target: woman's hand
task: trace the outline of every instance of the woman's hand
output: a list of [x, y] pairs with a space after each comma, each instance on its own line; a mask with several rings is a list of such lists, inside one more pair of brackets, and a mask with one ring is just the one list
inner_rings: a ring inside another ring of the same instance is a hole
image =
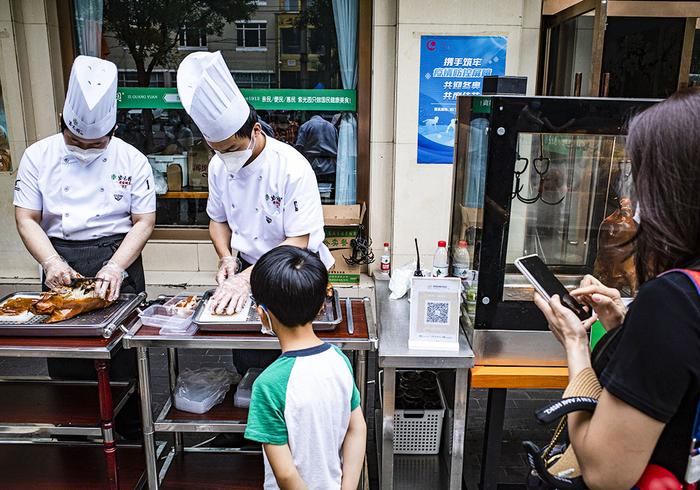
[[587, 334], [592, 324], [597, 320], [596, 315], [592, 315], [589, 319], [582, 321], [568, 308], [562, 305], [560, 299], [556, 294], [548, 301], [536, 291], [534, 299], [535, 303], [544, 315], [548, 323], [550, 329], [554, 334], [558, 341], [566, 348], [583, 344], [587, 345], [588, 339]]
[[624, 320], [627, 312], [627, 308], [622, 301], [620, 293], [617, 289], [607, 287], [594, 277], [590, 275], [586, 275], [578, 288], [572, 291], [571, 294], [576, 300], [593, 309], [606, 331], [609, 331], [620, 326]]

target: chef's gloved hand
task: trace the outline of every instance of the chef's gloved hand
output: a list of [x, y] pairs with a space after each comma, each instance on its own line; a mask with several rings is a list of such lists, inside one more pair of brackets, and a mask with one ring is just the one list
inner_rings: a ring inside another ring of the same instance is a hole
[[217, 285], [221, 285], [227, 278], [232, 277], [241, 270], [241, 262], [238, 257], [230, 256], [225, 256], [220, 259], [219, 264], [219, 269], [216, 276]]
[[102, 279], [96, 283], [96, 291], [99, 296], [110, 301], [116, 300], [119, 296], [121, 288], [124, 278], [128, 276], [124, 269], [113, 261], [108, 261], [96, 275], [97, 278]]
[[45, 276], [45, 284], [48, 288], [53, 289], [63, 286], [69, 285], [74, 278], [81, 277], [63, 258], [56, 254], [54, 254], [41, 263]]
[[220, 283], [213, 296], [212, 295], [211, 308], [212, 312], [219, 315], [223, 314], [230, 315], [241, 311], [245, 305], [250, 295], [251, 287], [248, 279], [242, 275], [238, 274], [229, 277]]

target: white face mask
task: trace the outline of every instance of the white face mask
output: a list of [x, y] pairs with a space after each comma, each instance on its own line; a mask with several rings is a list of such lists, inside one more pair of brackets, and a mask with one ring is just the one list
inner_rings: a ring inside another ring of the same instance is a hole
[[266, 326], [264, 322], [261, 322], [261, 333], [265, 335], [269, 335], [276, 336], [275, 332], [274, 331], [271, 327], [272, 324], [270, 316], [266, 308], [265, 307], [261, 307], [267, 319], [268, 326], [267, 324]]
[[251, 136], [251, 140], [248, 148], [244, 150], [232, 151], [223, 153], [215, 150], [215, 152], [223, 162], [228, 172], [234, 174], [238, 172], [246, 163], [252, 155], [254, 147], [254, 132]]
[[84, 164], [88, 164], [91, 163], [100, 157], [106, 150], [106, 148], [95, 148], [85, 149], [72, 145], [66, 145], [68, 152], [80, 162]]

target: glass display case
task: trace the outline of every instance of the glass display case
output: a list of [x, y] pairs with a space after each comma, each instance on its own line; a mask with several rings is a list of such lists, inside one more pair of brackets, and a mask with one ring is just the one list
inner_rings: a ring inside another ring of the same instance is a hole
[[478, 274], [478, 286], [475, 301], [465, 304], [470, 311], [465, 321], [473, 332], [473, 343], [481, 363], [563, 364], [563, 352], [548, 331], [545, 319], [533, 303], [533, 289], [513, 264], [518, 257], [537, 253], [569, 289], [577, 286], [585, 274], [593, 274], [606, 284], [621, 290], [624, 296], [634, 296], [636, 288], [632, 239], [636, 232], [634, 191], [630, 163], [624, 151], [626, 123], [632, 115], [653, 104], [652, 100], [496, 96], [492, 97], [463, 97], [458, 100], [458, 124], [451, 239], [453, 244], [467, 239]]

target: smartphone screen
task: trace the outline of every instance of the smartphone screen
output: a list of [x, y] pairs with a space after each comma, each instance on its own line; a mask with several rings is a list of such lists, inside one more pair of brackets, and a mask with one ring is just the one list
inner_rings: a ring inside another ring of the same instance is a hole
[[515, 265], [542, 295], [549, 298], [556, 294], [560, 297], [562, 304], [572, 310], [581, 320], [585, 320], [591, 316], [591, 312], [586, 309], [572, 297], [564, 286], [549, 269], [545, 263], [537, 255], [532, 255], [516, 259]]

